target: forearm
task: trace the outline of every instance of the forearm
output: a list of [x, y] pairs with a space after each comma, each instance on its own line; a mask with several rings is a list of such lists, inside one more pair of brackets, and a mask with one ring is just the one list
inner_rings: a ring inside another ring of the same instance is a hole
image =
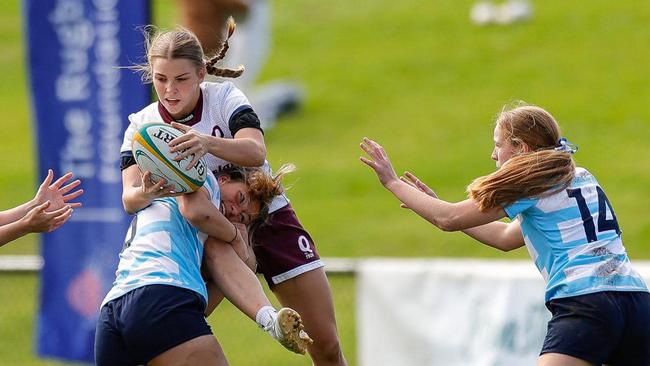
[[235, 227], [219, 210], [207, 197], [206, 193], [200, 190], [195, 192], [183, 195], [177, 198], [181, 214], [189, 221], [191, 225], [206, 234], [222, 241], [229, 242], [236, 238], [239, 232]]
[[460, 230], [460, 227], [455, 228], [453, 204], [437, 198], [432, 197], [402, 181], [397, 180], [386, 187], [393, 195], [410, 209], [423, 218], [439, 228], [446, 231]]
[[137, 165], [132, 165], [122, 170], [122, 178], [123, 186], [122, 201], [124, 208], [127, 213], [132, 214], [150, 205], [154, 198], [146, 194], [146, 187], [143, 187], [143, 177]]
[[480, 212], [475, 201], [471, 199], [467, 199], [459, 202], [450, 203], [432, 196], [400, 180], [397, 180], [386, 184], [386, 188], [390, 191], [407, 206], [416, 213], [442, 230], [447, 231], [457, 231], [472, 228], [496, 221], [505, 217], [506, 215], [503, 209], [499, 207], [490, 208]]
[[263, 165], [266, 158], [266, 149], [264, 144], [252, 138], [239, 138], [229, 139], [216, 137], [212, 137], [209, 142], [208, 147], [208, 153], [239, 166], [250, 167], [255, 167]]
[[16, 207], [0, 212], [0, 225], [6, 225], [14, 222], [25, 216], [30, 210], [39, 204], [33, 199], [20, 205]]
[[30, 233], [30, 231], [26, 224], [20, 220], [16, 220], [16, 221], [0, 226], [0, 247], [18, 238]]
[[138, 211], [150, 205], [152, 201], [152, 199], [144, 195], [142, 191], [141, 187], [126, 187], [123, 189], [122, 200], [123, 206], [125, 210], [129, 214], [133, 214]]
[[215, 212], [202, 214], [194, 217], [189, 221], [194, 227], [206, 234], [220, 240], [227, 242], [232, 242], [239, 233], [232, 223], [229, 221], [215, 208]]
[[258, 310], [264, 306], [271, 305], [263, 290], [259, 281], [253, 271], [248, 267], [244, 263], [231, 245], [213, 240], [210, 237], [205, 244], [205, 264], [212, 280], [218, 287], [220, 293], [241, 311], [254, 321]]
[[523, 245], [523, 237], [519, 241], [516, 235], [507, 235], [512, 231], [508, 229], [510, 224], [503, 222], [493, 222], [487, 224], [462, 230], [465, 234], [486, 245], [503, 251], [509, 251], [518, 248]]
[[505, 215], [502, 209], [496, 208], [481, 214], [473, 205], [471, 199], [458, 203], [450, 203], [431, 196], [399, 180], [399, 182], [387, 187], [392, 193], [412, 210], [425, 219], [441, 229], [448, 231], [455, 231], [460, 230], [467, 235], [484, 244], [503, 251], [507, 251], [518, 248], [524, 244], [518, 222], [508, 223], [496, 221]]

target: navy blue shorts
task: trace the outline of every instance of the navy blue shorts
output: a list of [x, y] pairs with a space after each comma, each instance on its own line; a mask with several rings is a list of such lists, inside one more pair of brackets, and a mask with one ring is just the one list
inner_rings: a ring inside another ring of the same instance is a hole
[[544, 344], [541, 353], [557, 353], [569, 355], [596, 364], [646, 366], [650, 365], [650, 294], [646, 292], [621, 292], [607, 291], [572, 297], [550, 300], [546, 305], [552, 314]]
[[200, 294], [190, 290], [170, 285], [148, 285], [134, 290], [109, 302], [101, 308], [95, 334], [95, 353], [96, 365], [142, 365], [173, 347], [200, 336], [213, 334], [204, 317], [205, 303]]

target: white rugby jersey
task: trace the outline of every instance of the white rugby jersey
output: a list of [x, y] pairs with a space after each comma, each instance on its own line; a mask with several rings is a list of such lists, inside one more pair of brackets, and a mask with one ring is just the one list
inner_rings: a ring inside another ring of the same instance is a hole
[[[102, 307], [108, 302], [142, 286], [159, 284], [176, 286], [194, 291], [201, 295], [207, 303], [207, 290], [200, 271], [203, 253], [203, 245], [208, 236], [192, 226], [180, 213], [177, 201], [174, 197], [154, 199], [150, 205], [136, 213], [126, 235], [124, 248], [120, 254], [120, 259], [113, 286], [101, 304]], [[208, 173], [204, 186], [216, 207], [220, 207], [220, 190], [216, 179], [212, 173]]]
[[521, 229], [527, 249], [546, 282], [545, 300], [574, 296], [603, 291], [648, 291], [646, 285], [638, 273], [632, 268], [621, 239], [621, 232], [612, 207], [604, 192], [593, 175], [583, 168], [576, 168], [575, 177], [568, 188], [552, 195], [540, 198], [523, 198], [504, 208], [508, 216], [520, 220]]
[[[252, 109], [250, 103], [244, 94], [232, 83], [227, 81], [218, 83], [205, 82], [200, 85], [202, 96], [193, 113], [184, 120], [179, 122], [189, 126], [201, 133], [219, 137], [232, 139], [233, 135], [229, 127], [230, 119], [239, 112], [246, 109]], [[131, 153], [134, 133], [145, 123], [170, 123], [173, 119], [159, 102], [154, 102], [140, 111], [129, 116], [130, 124], [125, 133], [120, 153]], [[207, 153], [203, 158], [210, 170], [218, 172], [233, 166], [233, 164]], [[269, 208], [269, 212], [273, 212], [287, 205], [289, 201], [285, 194], [274, 198]], [[264, 168], [271, 174], [271, 168], [269, 162], [265, 161]]]

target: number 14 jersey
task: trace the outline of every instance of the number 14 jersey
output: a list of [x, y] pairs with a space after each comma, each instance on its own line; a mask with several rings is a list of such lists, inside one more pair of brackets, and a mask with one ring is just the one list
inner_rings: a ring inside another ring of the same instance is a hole
[[604, 192], [593, 175], [583, 168], [576, 168], [575, 177], [568, 188], [551, 195], [539, 198], [523, 198], [503, 208], [511, 219], [520, 220], [521, 229], [527, 249], [546, 282], [545, 300], [574, 296], [603, 291], [648, 291], [644, 281], [631, 266], [621, 239], [621, 232], [614, 211]]

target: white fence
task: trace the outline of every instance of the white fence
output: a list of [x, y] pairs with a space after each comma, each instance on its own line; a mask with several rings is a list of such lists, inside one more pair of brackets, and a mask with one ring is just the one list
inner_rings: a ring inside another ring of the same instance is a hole
[[[535, 365], [546, 331], [546, 323], [551, 317], [544, 305], [544, 282], [531, 261], [513, 261], [454, 259], [409, 260], [393, 259], [367, 259], [357, 263], [357, 323], [359, 359], [360, 366], [434, 366], [484, 366]], [[650, 284], [650, 262], [633, 261], [633, 266]]]

